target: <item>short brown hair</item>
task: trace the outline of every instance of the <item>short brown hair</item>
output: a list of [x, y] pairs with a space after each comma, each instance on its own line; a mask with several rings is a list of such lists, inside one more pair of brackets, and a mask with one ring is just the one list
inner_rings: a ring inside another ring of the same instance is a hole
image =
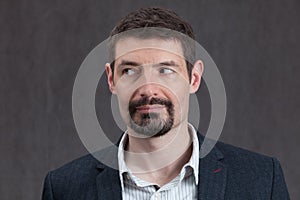
[[[194, 60], [194, 53], [195, 55], [194, 45], [190, 41], [195, 39], [192, 26], [180, 17], [174, 12], [170, 10], [156, 7], [151, 7], [149, 8], [142, 8], [138, 10], [134, 11], [130, 13], [119, 21], [119, 23], [115, 26], [110, 35], [111, 37], [116, 35], [120, 33], [135, 29], [151, 27], [159, 28], [163, 28], [167, 30], [172, 30], [173, 32], [172, 34], [165, 34], [165, 35], [158, 33], [154, 35], [133, 35], [144, 39], [152, 37], [157, 37], [167, 39], [174, 38], [180, 41], [183, 49], [184, 55], [186, 62], [189, 79], [191, 79], [191, 73], [193, 66], [187, 59], [187, 57], [189, 61], [190, 59]], [[115, 45], [118, 40], [113, 40], [110, 44], [111, 52], [111, 56], [114, 58]], [[111, 64], [112, 71], [114, 71], [114, 60]], [[188, 42], [185, 38], [191, 38]], [[184, 35], [186, 37], [181, 37], [180, 34]], [[174, 34], [174, 32], [180, 32], [178, 34]]]

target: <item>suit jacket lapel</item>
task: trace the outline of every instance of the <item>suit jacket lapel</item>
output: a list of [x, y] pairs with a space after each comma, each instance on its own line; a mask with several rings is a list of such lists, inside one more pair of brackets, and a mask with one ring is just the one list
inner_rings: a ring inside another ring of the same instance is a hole
[[[223, 155], [215, 146], [206, 157], [200, 159], [199, 166], [199, 173], [198, 196], [198, 200], [220, 200], [224, 199], [226, 184], [226, 178], [227, 172], [226, 165], [222, 163]], [[98, 191], [98, 200], [109, 199], [122, 199], [122, 193], [121, 184], [119, 176], [119, 170], [111, 168], [101, 163], [97, 166], [101, 172], [99, 174], [96, 179]], [[106, 150], [100, 152], [102, 159], [109, 158], [113, 164], [110, 166], [116, 166], [117, 163], [112, 162], [117, 162], [117, 153], [115, 149], [111, 150], [112, 149]], [[199, 135], [199, 140], [200, 148], [203, 141], [203, 136]], [[99, 154], [95, 157], [99, 158]]]
[[121, 185], [119, 177], [119, 173], [117, 170], [107, 167], [105, 167], [102, 172], [98, 175], [96, 180], [97, 184], [98, 192], [98, 199], [101, 200], [107, 200], [105, 199], [113, 200], [122, 199], [122, 196]]
[[117, 200], [122, 199], [122, 193], [121, 184], [119, 176], [118, 166], [117, 153], [118, 150], [116, 146], [112, 146], [107, 148], [93, 154], [93, 156], [105, 163], [106, 164], [100, 163], [99, 163], [97, 167], [100, 172], [97, 176], [96, 179], [98, 194], [98, 199], [101, 200], [107, 200], [105, 199], [113, 200]]
[[[223, 155], [217, 148], [216, 145], [210, 152], [210, 153], [203, 158], [200, 159], [199, 166], [199, 174], [198, 195], [198, 199], [201, 200], [220, 200], [224, 199], [226, 184], [227, 169], [225, 164], [222, 163]], [[201, 138], [199, 138], [200, 142], [199, 142], [201, 145]]]

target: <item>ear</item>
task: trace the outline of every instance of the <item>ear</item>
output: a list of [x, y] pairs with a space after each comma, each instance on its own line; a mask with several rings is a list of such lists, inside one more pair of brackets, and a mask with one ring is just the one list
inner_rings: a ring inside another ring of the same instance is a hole
[[203, 62], [201, 60], [197, 60], [193, 66], [193, 68], [191, 74], [190, 91], [190, 93], [195, 93], [199, 89], [202, 76], [204, 68]]
[[110, 91], [114, 94], [115, 94], [115, 87], [113, 79], [113, 73], [111, 67], [109, 63], [106, 63], [105, 66], [107, 77], [107, 79]]

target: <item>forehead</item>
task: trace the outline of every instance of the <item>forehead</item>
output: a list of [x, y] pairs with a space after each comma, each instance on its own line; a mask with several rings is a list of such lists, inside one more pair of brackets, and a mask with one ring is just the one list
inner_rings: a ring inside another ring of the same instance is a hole
[[174, 39], [162, 39], [156, 38], [146, 39], [142, 39], [130, 37], [125, 38], [121, 39], [116, 43], [115, 50], [115, 58], [117, 59], [124, 56], [134, 58], [142, 58], [146, 59], [147, 58], [152, 59], [169, 56], [170, 57], [176, 57], [184, 59], [182, 46], [180, 42], [178, 40]]

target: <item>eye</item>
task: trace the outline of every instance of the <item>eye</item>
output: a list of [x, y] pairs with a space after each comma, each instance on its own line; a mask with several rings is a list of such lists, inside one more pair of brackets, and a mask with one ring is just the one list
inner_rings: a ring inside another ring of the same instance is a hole
[[132, 75], [137, 71], [132, 68], [126, 68], [122, 70], [122, 75], [125, 75], [123, 74], [128, 75]]
[[158, 71], [163, 74], [168, 74], [175, 73], [175, 71], [169, 68], [162, 68]]

